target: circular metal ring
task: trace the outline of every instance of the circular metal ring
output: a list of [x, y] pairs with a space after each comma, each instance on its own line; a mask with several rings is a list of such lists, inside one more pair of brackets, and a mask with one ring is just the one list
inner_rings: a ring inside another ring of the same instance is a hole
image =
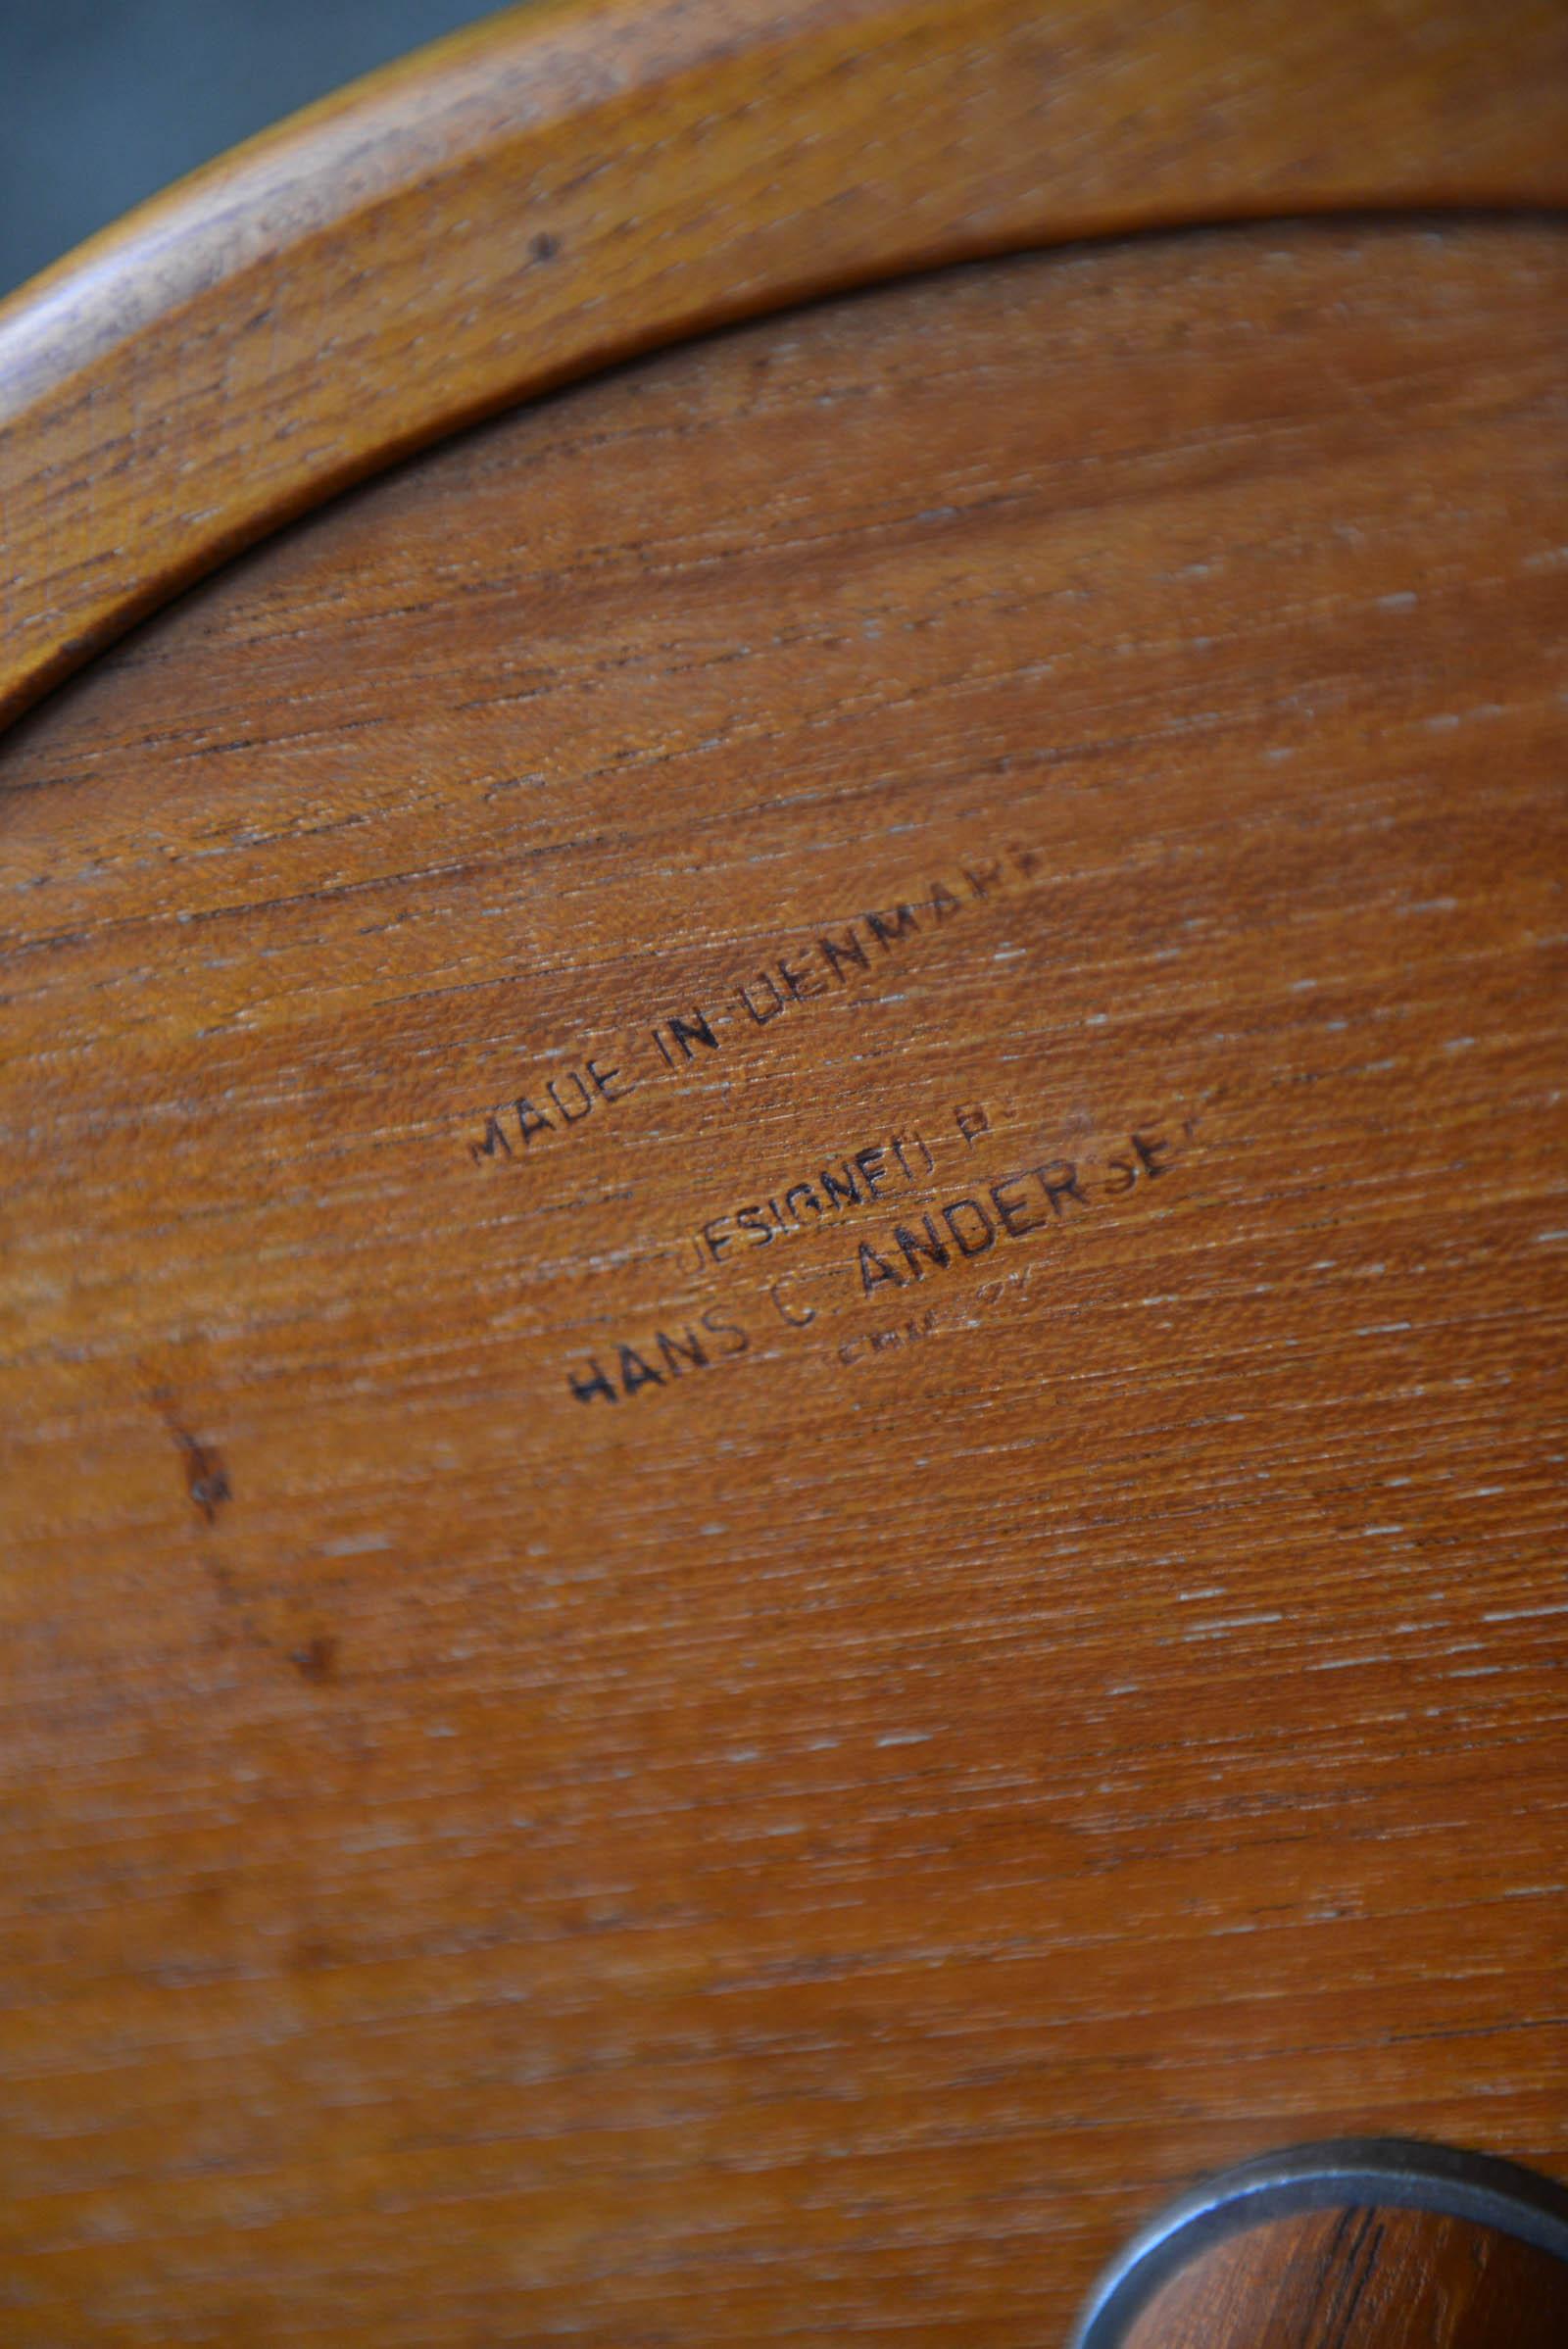
[[1416, 2140], [1352, 2137], [1306, 2144], [1257, 2158], [1217, 2175], [1178, 2197], [1134, 2238], [1102, 2276], [1069, 2340], [1068, 2349], [1121, 2349], [1131, 2323], [1176, 2271], [1228, 2235], [1298, 2212], [1333, 2207], [1370, 2206], [1430, 2211], [1470, 2221], [1534, 2245], [1568, 2264], [1568, 2190], [1534, 2172], [1499, 2158]]

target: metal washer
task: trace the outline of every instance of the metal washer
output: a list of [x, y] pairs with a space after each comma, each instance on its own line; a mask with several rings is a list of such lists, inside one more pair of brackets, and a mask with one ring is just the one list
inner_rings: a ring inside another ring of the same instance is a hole
[[1495, 2157], [1411, 2139], [1352, 2137], [1310, 2143], [1257, 2158], [1219, 2174], [1178, 2197], [1127, 2245], [1102, 2276], [1068, 2342], [1067, 2349], [1122, 2349], [1129, 2326], [1166, 2281], [1182, 2267], [1229, 2235], [1295, 2213], [1332, 2207], [1371, 2206], [1431, 2211], [1467, 2220], [1534, 2245], [1568, 2265], [1568, 2190], [1531, 2170]]

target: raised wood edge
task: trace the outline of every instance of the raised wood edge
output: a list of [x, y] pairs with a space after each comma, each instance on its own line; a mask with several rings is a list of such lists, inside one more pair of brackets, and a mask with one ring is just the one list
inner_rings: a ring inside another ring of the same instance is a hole
[[1089, 0], [546, 0], [445, 40], [308, 110], [143, 207], [0, 307], [0, 485], [7, 542], [0, 576], [0, 722], [16, 714], [151, 609], [264, 533], [405, 453], [512, 403], [670, 341], [823, 294], [982, 255], [1154, 227], [1339, 210], [1554, 207], [1568, 202], [1568, 15], [1555, 0], [1200, 0], [1152, 12]]

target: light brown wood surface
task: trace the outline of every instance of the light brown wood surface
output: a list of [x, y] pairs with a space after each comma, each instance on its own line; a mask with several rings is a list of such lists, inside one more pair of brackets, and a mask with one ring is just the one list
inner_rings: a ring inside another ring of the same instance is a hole
[[1565, 569], [1562, 229], [1528, 221], [1245, 227], [961, 269], [710, 339], [496, 422], [298, 525], [148, 625], [14, 730], [0, 753], [6, 833], [5, 1848], [0, 1939], [4, 2338], [24, 2344], [892, 2343], [1019, 2349], [1059, 2339], [1098, 2264], [1168, 2189], [1272, 2143], [1370, 2129], [1451, 2138], [1568, 2172], [1564, 2044], [1562, 803]]
[[172, 593], [281, 521], [402, 453], [516, 399], [684, 335], [849, 285], [981, 254], [1172, 223], [1362, 207], [1562, 205], [1568, 198], [1568, 11], [1552, 0], [1210, 0], [1152, 9], [1096, 0], [574, 0], [508, 12], [329, 100], [146, 207], [0, 309], [0, 474], [7, 557], [0, 570], [0, 714], [19, 710]]
[[1469, 2221], [1405, 2210], [1351, 2207], [1281, 2219], [1233, 2235], [1181, 2270], [1131, 2325], [1124, 2349], [1559, 2349], [1568, 2335], [1568, 2267], [1545, 2251]]

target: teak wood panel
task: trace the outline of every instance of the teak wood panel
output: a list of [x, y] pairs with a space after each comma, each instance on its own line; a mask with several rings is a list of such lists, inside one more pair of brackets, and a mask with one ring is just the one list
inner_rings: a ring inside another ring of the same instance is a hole
[[1554, 0], [1193, 0], [1177, 8], [1078, 0], [559, 0], [503, 13], [314, 107], [129, 216], [0, 308], [0, 476], [7, 541], [0, 572], [0, 713], [12, 714], [176, 590], [285, 519], [411, 449], [524, 396], [723, 322], [942, 262], [1133, 229], [1349, 208], [1568, 204], [1568, 10]]
[[1167, 2188], [1272, 2143], [1359, 2129], [1438, 2135], [1565, 2171], [1561, 870], [1565, 523], [1562, 230], [1512, 225], [1255, 227], [969, 269], [713, 338], [494, 423], [292, 529], [102, 659], [0, 747], [7, 885], [6, 1870], [0, 1883], [6, 2339], [27, 2344], [863, 2341], [1014, 2349], [1058, 2339], [1096, 2266]]

